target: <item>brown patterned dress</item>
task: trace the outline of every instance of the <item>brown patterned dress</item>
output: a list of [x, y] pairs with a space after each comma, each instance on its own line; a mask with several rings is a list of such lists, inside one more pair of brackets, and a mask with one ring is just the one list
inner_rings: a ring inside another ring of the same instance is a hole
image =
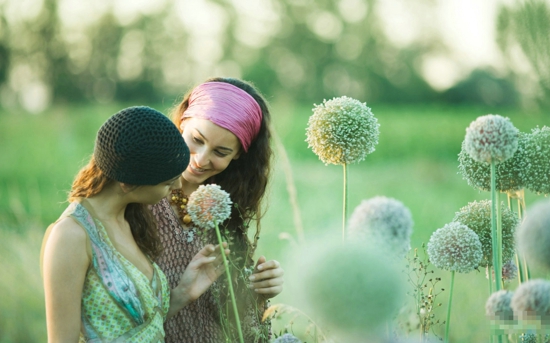
[[[164, 198], [157, 204], [150, 207], [158, 223], [159, 235], [164, 249], [162, 254], [156, 262], [165, 273], [171, 289], [176, 287], [183, 272], [192, 259], [205, 245], [203, 238], [196, 235], [198, 228], [184, 229], [168, 200]], [[166, 343], [215, 343], [228, 342], [221, 326], [218, 306], [214, 294], [219, 289], [219, 285], [216, 281], [211, 288], [195, 301], [184, 308], [165, 323]], [[240, 321], [246, 343], [268, 342], [270, 327], [270, 323], [261, 323], [258, 314], [255, 310], [256, 304], [249, 304], [247, 313]], [[267, 306], [266, 302], [263, 309]]]

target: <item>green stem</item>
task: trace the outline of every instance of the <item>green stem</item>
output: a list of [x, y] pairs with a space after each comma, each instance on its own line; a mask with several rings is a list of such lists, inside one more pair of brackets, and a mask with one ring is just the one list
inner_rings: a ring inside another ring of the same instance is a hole
[[[501, 289], [502, 279], [501, 251], [501, 245], [499, 245], [499, 235], [497, 227], [497, 214], [497, 210], [500, 207], [498, 203], [498, 196], [496, 190], [496, 165], [493, 160], [491, 163], [491, 221], [492, 243], [493, 266], [495, 271], [495, 287], [497, 291]], [[498, 213], [500, 213], [499, 209]]]
[[[489, 296], [492, 295], [493, 291], [492, 286], [493, 280], [492, 275], [493, 271], [491, 267], [489, 266], [487, 266], [487, 271], [489, 286]], [[490, 335], [490, 343], [493, 343], [494, 341], [494, 336], [491, 330]]]
[[[500, 201], [500, 193], [495, 191], [496, 203], [496, 211], [497, 233], [497, 239], [498, 251], [497, 249], [499, 266], [500, 267], [497, 281], [500, 282], [500, 287], [496, 288], [499, 290], [503, 288], [502, 269], [503, 264], [502, 253], [503, 242], [502, 225], [502, 221]], [[497, 277], [497, 275], [494, 276]]]
[[343, 164], [343, 211], [342, 232], [342, 241], [345, 242], [345, 230], [346, 226], [347, 210], [347, 164]]
[[218, 241], [226, 274], [227, 276], [228, 283], [232, 304], [233, 309], [235, 317], [236, 324], [238, 331], [239, 339], [240, 343], [244, 343], [244, 340], [241, 328], [239, 315], [233, 288], [231, 279], [232, 280], [230, 272], [228, 263], [225, 255], [225, 251], [222, 240], [218, 225], [219, 224], [215, 223], [215, 228]]
[[523, 269], [523, 262], [520, 257], [519, 253], [516, 250], [516, 266], [518, 266], [518, 279], [520, 286], [524, 281], [525, 283], [525, 274], [524, 276], [525, 271]]
[[452, 299], [454, 284], [455, 271], [451, 271], [451, 277], [450, 290], [448, 306], [445, 333], [445, 343], [449, 343], [449, 337], [450, 319], [451, 311]]

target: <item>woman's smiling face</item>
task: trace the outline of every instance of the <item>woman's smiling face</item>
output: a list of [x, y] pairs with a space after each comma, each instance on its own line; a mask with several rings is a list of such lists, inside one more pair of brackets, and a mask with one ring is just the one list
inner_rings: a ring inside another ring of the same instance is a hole
[[190, 150], [190, 160], [188, 168], [183, 173], [183, 178], [190, 183], [199, 185], [209, 178], [224, 171], [232, 160], [236, 159], [240, 156], [241, 145], [237, 137], [229, 131], [217, 125], [206, 119], [194, 118], [190, 118], [185, 120], [181, 123], [182, 135]]

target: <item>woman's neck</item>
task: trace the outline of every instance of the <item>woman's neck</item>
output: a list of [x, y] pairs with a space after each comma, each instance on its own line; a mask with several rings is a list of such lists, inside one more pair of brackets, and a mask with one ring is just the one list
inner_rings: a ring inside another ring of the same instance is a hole
[[182, 189], [184, 194], [188, 196], [196, 190], [197, 190], [200, 185], [200, 184], [191, 183], [186, 180], [182, 177], [182, 185], [181, 189]]
[[97, 194], [91, 197], [86, 198], [86, 202], [90, 205], [97, 216], [104, 220], [107, 219], [111, 220], [113, 219], [123, 221], [126, 208], [128, 202], [126, 201], [122, 191], [117, 182], [111, 187], [107, 187]]

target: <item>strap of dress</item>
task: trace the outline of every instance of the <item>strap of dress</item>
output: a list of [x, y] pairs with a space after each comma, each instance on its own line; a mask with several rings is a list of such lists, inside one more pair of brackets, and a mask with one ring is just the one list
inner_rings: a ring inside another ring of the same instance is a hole
[[105, 288], [119, 305], [134, 320], [137, 325], [143, 324], [145, 314], [134, 283], [125, 270], [112, 248], [102, 236], [91, 215], [84, 206], [78, 203], [72, 203], [64, 214], [69, 215], [75, 220], [80, 223], [87, 232], [91, 242], [93, 257], [93, 267], [103, 284]]

